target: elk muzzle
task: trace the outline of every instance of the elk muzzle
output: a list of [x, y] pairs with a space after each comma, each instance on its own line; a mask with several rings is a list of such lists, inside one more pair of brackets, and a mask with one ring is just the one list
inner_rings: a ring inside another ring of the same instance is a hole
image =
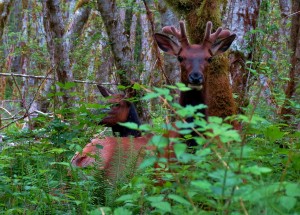
[[193, 71], [194, 72], [191, 72], [188, 76], [188, 87], [189, 87], [193, 89], [201, 90], [202, 88], [203, 83], [204, 85], [204, 77], [202, 73]]

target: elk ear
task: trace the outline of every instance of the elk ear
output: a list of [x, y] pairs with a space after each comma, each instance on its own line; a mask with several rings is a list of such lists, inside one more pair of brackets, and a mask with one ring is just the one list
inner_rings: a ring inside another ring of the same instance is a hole
[[236, 37], [236, 34], [233, 34], [223, 39], [216, 42], [212, 45], [211, 49], [210, 49], [212, 54], [214, 55], [212, 56], [220, 54], [226, 51], [230, 46]]
[[135, 89], [133, 89], [133, 85], [129, 86], [131, 87], [126, 88], [125, 93], [125, 98], [131, 98], [135, 97], [137, 93]]
[[177, 55], [180, 50], [180, 46], [170, 38], [167, 36], [162, 34], [156, 33], [155, 32], [154, 37], [160, 49], [165, 52], [172, 55]]
[[97, 83], [97, 87], [100, 92], [104, 98], [105, 97], [111, 96], [110, 95], [110, 94], [108, 90], [102, 86], [98, 84]]

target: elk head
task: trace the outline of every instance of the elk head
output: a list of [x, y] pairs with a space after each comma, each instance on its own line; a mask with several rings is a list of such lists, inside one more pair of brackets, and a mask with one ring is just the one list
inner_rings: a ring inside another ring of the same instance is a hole
[[104, 97], [108, 97], [111, 96], [108, 100], [108, 102], [111, 106], [109, 110], [106, 112], [107, 116], [101, 120], [99, 124], [104, 125], [108, 127], [112, 127], [113, 132], [115, 136], [125, 137], [126, 136], [133, 136], [137, 137], [141, 135], [139, 131], [130, 129], [122, 126], [117, 123], [123, 122], [121, 123], [128, 122], [133, 122], [139, 125], [141, 124], [135, 107], [133, 103], [129, 101], [129, 99], [135, 96], [135, 91], [131, 88], [126, 89], [126, 94], [113, 94], [113, 95], [105, 88], [99, 85], [97, 85], [98, 88], [101, 93]]
[[184, 25], [183, 21], [180, 21], [180, 30], [179, 30], [172, 26], [167, 26], [162, 29], [164, 33], [169, 34], [175, 36], [180, 43], [180, 45], [167, 36], [163, 34], [156, 33], [154, 37], [160, 49], [165, 52], [172, 55], [176, 56], [180, 64], [181, 70], [181, 82], [193, 89], [201, 90], [204, 84], [204, 72], [208, 64], [212, 61], [212, 57], [218, 54], [225, 52], [230, 46], [236, 36], [235, 34], [231, 34], [230, 30], [223, 30], [222, 28], [218, 28], [215, 33], [211, 33], [212, 25], [210, 21], [206, 23], [205, 35], [202, 44], [189, 44], [186, 34]]

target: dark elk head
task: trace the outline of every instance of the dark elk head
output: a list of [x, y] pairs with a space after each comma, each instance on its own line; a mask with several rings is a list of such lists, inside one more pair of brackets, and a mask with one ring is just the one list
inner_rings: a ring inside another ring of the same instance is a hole
[[204, 83], [204, 72], [208, 64], [212, 61], [212, 57], [218, 54], [225, 52], [230, 46], [236, 36], [235, 34], [231, 34], [230, 30], [223, 30], [222, 28], [218, 28], [215, 33], [211, 33], [212, 25], [210, 21], [206, 23], [205, 35], [202, 44], [189, 44], [186, 34], [184, 25], [183, 21], [180, 21], [180, 30], [179, 30], [172, 26], [167, 26], [162, 29], [163, 33], [169, 34], [175, 36], [180, 43], [180, 45], [167, 36], [163, 34], [156, 33], [154, 36], [157, 43], [160, 49], [165, 52], [172, 55], [176, 56], [180, 64], [181, 70], [181, 82], [185, 84], [193, 89], [201, 90]]
[[102, 119], [99, 124], [104, 126], [111, 127], [113, 132], [114, 136], [118, 136], [123, 137], [132, 136], [137, 137], [141, 135], [139, 131], [130, 129], [122, 126], [117, 123], [131, 122], [135, 123], [139, 126], [141, 123], [134, 104], [129, 100], [135, 96], [135, 91], [131, 88], [126, 89], [126, 94], [112, 94], [105, 88], [98, 84], [97, 86], [100, 92], [104, 97], [111, 97], [107, 101], [110, 105], [110, 109], [106, 111], [107, 116]]

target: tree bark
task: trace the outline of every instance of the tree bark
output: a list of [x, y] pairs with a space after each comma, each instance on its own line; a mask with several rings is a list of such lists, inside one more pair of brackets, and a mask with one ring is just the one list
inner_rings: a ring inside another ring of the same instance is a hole
[[292, 52], [291, 61], [291, 66], [289, 74], [289, 79], [285, 92], [286, 97], [283, 108], [282, 109], [281, 114], [285, 120], [289, 120], [291, 117], [291, 115], [296, 114], [290, 106], [290, 102], [289, 101], [297, 98], [299, 103], [300, 99], [295, 97], [296, 89], [299, 88], [300, 80], [300, 13], [296, 13], [300, 11], [300, 2], [297, 0], [292, 0], [292, 17], [291, 28], [290, 43], [290, 47]]
[[4, 28], [6, 24], [7, 20], [9, 16], [12, 2], [12, 0], [2, 0], [4, 1], [0, 2], [0, 41], [2, 41], [2, 37]]
[[[66, 28], [62, 22], [63, 19], [62, 14], [60, 7], [60, 0], [47, 0], [42, 2], [43, 8], [44, 26], [45, 30], [48, 50], [50, 54], [51, 64], [55, 69], [59, 82], [64, 83], [72, 81], [73, 77], [70, 68], [70, 63], [68, 50], [64, 43], [63, 37], [65, 32], [64, 28]], [[70, 101], [71, 95], [70, 97], [70, 92], [64, 89], [60, 90], [65, 94], [62, 96], [62, 100], [66, 107], [71, 107]]]
[[253, 53], [245, 50], [251, 50], [255, 41], [255, 34], [251, 34], [251, 38], [246, 39], [246, 34], [250, 31], [257, 28], [261, 0], [251, 1], [228, 0], [226, 9], [224, 13], [225, 17], [223, 21], [224, 26], [234, 32], [237, 36], [232, 46], [234, 51], [230, 52], [230, 72], [231, 84], [233, 92], [237, 96], [235, 100], [237, 104], [238, 110], [239, 113], [243, 113], [243, 107], [247, 106], [249, 102], [247, 95], [250, 86], [249, 82], [249, 78], [250, 74], [246, 67], [246, 61], [248, 60], [252, 61]]
[[[167, 77], [172, 83], [170, 84], [173, 84], [180, 81], [180, 73], [178, 65], [177, 59], [170, 55], [166, 54], [164, 56], [164, 70]], [[179, 20], [173, 11], [161, 0], [159, 1], [158, 2], [158, 9], [161, 15], [161, 28], [165, 26], [174, 26], [179, 27]]]
[[[5, 27], [10, 13], [11, 5], [12, 0], [5, 0], [0, 3], [0, 47], [2, 46], [3, 42], [2, 38], [4, 30]], [[6, 79], [5, 77], [1, 77], [0, 80], [0, 100], [3, 100], [4, 98], [4, 93], [6, 85]], [[0, 50], [1, 61], [2, 59], [4, 62], [4, 50]], [[0, 74], [2, 71], [4, 66], [2, 65], [0, 65]]]
[[[84, 25], [88, 18], [91, 9], [85, 6], [76, 10], [75, 14], [66, 31], [65, 30], [65, 26], [62, 22], [63, 18], [59, 0], [46, 0], [42, 2], [44, 19], [43, 20], [46, 33], [46, 38], [48, 50], [50, 54], [51, 63], [56, 72], [59, 82], [64, 83], [73, 81], [73, 73], [70, 66], [70, 60], [69, 53], [73, 48], [74, 44], [74, 40], [80, 35]], [[62, 98], [63, 103], [68, 107], [73, 106], [72, 101], [73, 97], [69, 94], [73, 91], [71, 90], [67, 90], [62, 88], [61, 90], [64, 94]]]
[[98, 9], [101, 14], [102, 19], [104, 23], [107, 34], [110, 42], [115, 64], [118, 71], [117, 74], [122, 85], [126, 86], [130, 85], [130, 80], [132, 80], [133, 74], [135, 70], [133, 56], [129, 41], [129, 36], [127, 32], [120, 16], [120, 10], [117, 6], [117, 0], [97, 0]]

